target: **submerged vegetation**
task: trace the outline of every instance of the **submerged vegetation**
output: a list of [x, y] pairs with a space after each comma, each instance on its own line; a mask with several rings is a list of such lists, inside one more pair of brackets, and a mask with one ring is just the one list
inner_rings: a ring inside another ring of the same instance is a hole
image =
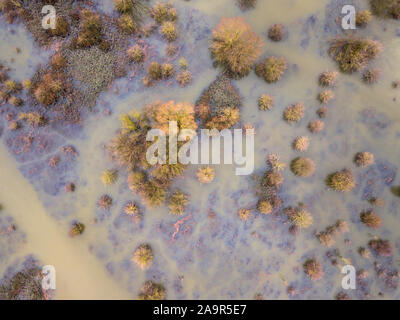
[[213, 31], [213, 36], [210, 50], [216, 63], [225, 67], [232, 75], [240, 77], [248, 75], [254, 63], [260, 55], [263, 47], [263, 40], [251, 29], [250, 25], [246, 24], [243, 18], [236, 18], [226, 18], [222, 19]]

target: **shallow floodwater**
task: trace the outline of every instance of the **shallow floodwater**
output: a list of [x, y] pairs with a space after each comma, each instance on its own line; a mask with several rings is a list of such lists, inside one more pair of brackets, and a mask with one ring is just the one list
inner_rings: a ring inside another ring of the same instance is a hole
[[[349, 263], [368, 272], [367, 284], [372, 299], [383, 291], [385, 298], [400, 298], [398, 290], [388, 288], [382, 279], [377, 278], [374, 268], [374, 260], [396, 270], [400, 244], [399, 199], [390, 192], [390, 186], [400, 184], [397, 173], [400, 156], [400, 91], [391, 87], [392, 80], [400, 79], [400, 24], [393, 20], [382, 21], [374, 18], [366, 30], [357, 30], [357, 35], [378, 39], [383, 43], [384, 53], [372, 64], [382, 70], [382, 80], [374, 86], [363, 85], [359, 73], [351, 75], [340, 74], [334, 100], [328, 104], [328, 114], [323, 132], [313, 135], [307, 131], [307, 123], [317, 117], [318, 74], [326, 70], [337, 70], [336, 66], [327, 55], [328, 41], [342, 32], [334, 22], [346, 1], [296, 0], [269, 1], [259, 0], [256, 9], [243, 13], [229, 0], [193, 0], [189, 2], [172, 1], [178, 10], [181, 35], [178, 42], [193, 74], [193, 83], [185, 88], [161, 83], [149, 89], [143, 88], [140, 75], [116, 81], [111, 88], [101, 95], [94, 110], [85, 121], [82, 131], [73, 139], [57, 134], [58, 141], [52, 152], [57, 155], [63, 145], [73, 145], [78, 154], [71, 167], [67, 167], [60, 181], [49, 183], [53, 173], [43, 167], [51, 154], [42, 155], [33, 160], [16, 162], [5, 146], [0, 148], [0, 168], [1, 172], [0, 201], [5, 208], [0, 214], [10, 216], [23, 234], [21, 244], [1, 257], [0, 271], [26, 255], [33, 254], [41, 263], [55, 265], [57, 273], [56, 298], [136, 298], [143, 282], [149, 279], [165, 283], [168, 299], [252, 299], [258, 292], [266, 299], [288, 299], [287, 286], [292, 285], [298, 293], [291, 298], [333, 298], [341, 289], [341, 266]], [[264, 172], [268, 153], [277, 153], [284, 162], [288, 163], [299, 154], [290, 148], [294, 137], [308, 135], [311, 141], [310, 148], [304, 155], [314, 160], [317, 172], [310, 178], [297, 178], [287, 167], [283, 173], [285, 179], [280, 194], [287, 206], [295, 206], [299, 201], [306, 204], [314, 219], [314, 225], [295, 237], [289, 234], [285, 218], [273, 215], [261, 216], [254, 210], [251, 220], [242, 223], [237, 217], [238, 208], [254, 208], [256, 204], [253, 176], [236, 176], [233, 165], [215, 165], [216, 179], [209, 185], [201, 185], [196, 178], [197, 166], [189, 166], [183, 179], [179, 179], [173, 184], [190, 194], [190, 204], [183, 217], [170, 216], [167, 208], [149, 209], [142, 205], [145, 219], [138, 225], [123, 213], [123, 207], [129, 200], [141, 200], [129, 191], [126, 181], [127, 173], [119, 169], [119, 180], [114, 186], [104, 187], [100, 179], [101, 172], [116, 166], [107, 155], [106, 147], [119, 127], [119, 116], [133, 109], [140, 110], [148, 103], [158, 100], [196, 101], [202, 92], [219, 74], [213, 67], [208, 48], [211, 30], [221, 18], [241, 15], [265, 40], [264, 56], [284, 56], [288, 61], [289, 69], [278, 84], [267, 84], [252, 73], [248, 77], [233, 82], [243, 99], [240, 122], [253, 124], [255, 128], [255, 174]], [[346, 167], [353, 169], [357, 177], [357, 187], [349, 194], [337, 193], [326, 188], [324, 181], [326, 175]], [[392, 259], [364, 259], [356, 252], [374, 237], [389, 239], [395, 247]], [[13, 25], [18, 32], [9, 38], [7, 49], [0, 49], [0, 59], [8, 63], [13, 47], [20, 46], [24, 54], [35, 55], [34, 63], [45, 57], [46, 51], [37, 55], [31, 38]], [[381, 228], [371, 232], [358, 221], [360, 212], [370, 207], [366, 200], [372, 196], [383, 198], [387, 206], [375, 209], [384, 221]], [[329, 249], [320, 245], [313, 234], [335, 223], [339, 218], [349, 222], [349, 232], [338, 237], [335, 245]], [[130, 261], [136, 247], [145, 242], [152, 246], [154, 253], [153, 266], [143, 272]], [[282, 112], [287, 105], [302, 101], [306, 107], [306, 115], [298, 124], [290, 125], [282, 120]], [[313, 256], [323, 264], [325, 274], [322, 280], [314, 283], [303, 274], [302, 263]], [[288, 38], [279, 43], [268, 41], [266, 35], [269, 25], [280, 22], [288, 28]], [[356, 168], [351, 160], [358, 151], [368, 151], [374, 153], [376, 164], [364, 169]], [[270, 94], [276, 99], [272, 111], [262, 112], [257, 109], [257, 98], [264, 93]], [[75, 220], [83, 222], [87, 228], [82, 236], [72, 239], [67, 236], [69, 225]], [[110, 194], [114, 201], [108, 213], [97, 207], [97, 200], [103, 194]], [[13, 66], [22, 79], [35, 72], [22, 61]], [[326, 252], [335, 248], [339, 250], [342, 257], [334, 267], [326, 257]], [[77, 191], [67, 195], [60, 186], [71, 180], [76, 181]], [[346, 292], [353, 298], [365, 298], [362, 289]], [[2, 23], [0, 39], [8, 37], [8, 29]], [[365, 9], [365, 1], [355, 1], [356, 8]], [[101, 7], [108, 12], [110, 7], [105, 0]], [[214, 220], [208, 217], [210, 211], [216, 212]]]

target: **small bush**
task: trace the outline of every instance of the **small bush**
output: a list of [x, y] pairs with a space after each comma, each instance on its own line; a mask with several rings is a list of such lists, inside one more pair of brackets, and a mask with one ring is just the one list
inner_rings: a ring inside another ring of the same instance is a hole
[[8, 102], [16, 107], [22, 106], [24, 102], [23, 99], [20, 98], [15, 96], [11, 96], [8, 100]]
[[295, 104], [290, 106], [286, 108], [283, 115], [284, 119], [285, 120], [290, 123], [296, 122], [301, 120], [303, 118], [304, 114], [304, 105], [301, 103], [297, 103]]
[[313, 259], [308, 259], [303, 265], [304, 271], [308, 277], [312, 280], [318, 280], [322, 278], [323, 274], [323, 270], [321, 265], [317, 260]]
[[369, 10], [366, 10], [362, 11], [358, 11], [356, 15], [356, 26], [360, 27], [361, 28], [365, 28], [369, 22], [371, 20], [372, 16], [371, 12]]
[[136, 263], [141, 269], [145, 269], [149, 268], [153, 260], [153, 252], [151, 248], [148, 244], [142, 244], [135, 250], [134, 255], [132, 259], [132, 261]]
[[268, 37], [273, 41], [277, 41], [275, 42], [282, 40], [285, 35], [285, 29], [283, 25], [281, 24], [275, 24], [270, 28], [268, 32]]
[[311, 133], [317, 133], [323, 130], [325, 125], [324, 126], [324, 122], [320, 120], [312, 120], [314, 121], [310, 121], [309, 125], [308, 123], [308, 128]]
[[264, 176], [264, 184], [265, 186], [274, 187], [279, 187], [283, 182], [283, 177], [281, 173], [273, 171], [267, 171]]
[[157, 283], [155, 283], [152, 281], [146, 281], [142, 287], [138, 297], [139, 300], [165, 300], [166, 296], [166, 291], [165, 287], [161, 284]]
[[189, 202], [188, 197], [187, 195], [182, 192], [178, 190], [175, 190], [168, 200], [168, 206], [170, 210], [170, 213], [177, 215], [182, 215], [184, 212], [185, 208]]
[[295, 208], [297, 209], [292, 209], [286, 210], [287, 215], [289, 219], [293, 224], [294, 225], [300, 229], [305, 229], [310, 227], [313, 223], [313, 218], [311, 214], [307, 211], [305, 209], [301, 209]]
[[161, 65], [157, 62], [151, 62], [148, 68], [148, 76], [153, 80], [160, 80], [162, 77], [162, 70]]
[[248, 75], [254, 63], [258, 58], [261, 53], [263, 45], [263, 41], [251, 28], [242, 18], [234, 17], [236, 18], [223, 18], [213, 31], [213, 36], [210, 49], [213, 57], [216, 63], [223, 66], [235, 76], [240, 77]]
[[247, 209], [239, 209], [238, 212], [238, 216], [240, 220], [247, 221], [249, 218], [250, 220], [251, 214], [251, 210]]
[[365, 167], [374, 164], [374, 156], [372, 153], [368, 152], [360, 152], [355, 155], [354, 161], [358, 167]]
[[118, 177], [118, 171], [116, 170], [107, 170], [105, 171], [104, 171], [101, 177], [101, 179], [104, 185], [107, 186], [113, 184], [117, 181]]
[[236, 0], [237, 2], [237, 3], [242, 10], [247, 10], [255, 7], [257, 2], [257, 0]]
[[199, 182], [204, 183], [209, 183], [213, 181], [215, 175], [214, 170], [212, 167], [208, 166], [201, 168], [198, 169], [197, 174], [197, 175]]
[[380, 17], [387, 18], [400, 19], [400, 2], [397, 0], [370, 0], [371, 9], [373, 14], [378, 16]]
[[285, 58], [281, 57], [269, 57], [256, 65], [255, 70], [256, 75], [263, 78], [267, 83], [273, 83], [278, 81], [283, 75], [287, 68], [287, 63]]
[[302, 152], [308, 150], [310, 142], [309, 143], [309, 138], [306, 136], [302, 136], [296, 138], [293, 143], [293, 147], [296, 151], [300, 151]]
[[69, 25], [66, 19], [60, 16], [57, 16], [56, 21], [56, 28], [54, 29], [48, 29], [52, 35], [56, 36], [65, 37], [69, 32]]
[[343, 169], [343, 170], [336, 172], [327, 176], [327, 185], [331, 188], [337, 191], [344, 192], [348, 192], [352, 190], [356, 185], [355, 179], [352, 172], [348, 169]]
[[23, 120], [25, 120], [29, 125], [37, 127], [42, 126], [43, 126], [47, 123], [47, 119], [43, 116], [41, 115], [37, 112], [32, 112], [28, 113], [20, 113], [18, 119]]
[[76, 43], [77, 46], [83, 48], [87, 48], [100, 43], [101, 39], [101, 20], [99, 15], [93, 12], [88, 9], [82, 9], [80, 13], [81, 15], [81, 24], [79, 34]]
[[374, 212], [371, 210], [367, 210], [369, 211], [363, 212], [360, 215], [360, 219], [362, 223], [371, 228], [378, 228], [381, 226], [382, 222], [381, 218]]
[[139, 208], [138, 207], [135, 203], [136, 202], [130, 201], [124, 206], [124, 210], [125, 214], [130, 215], [134, 215], [138, 213], [139, 212]]
[[159, 24], [161, 24], [166, 21], [170, 21], [173, 22], [177, 20], [177, 14], [176, 10], [171, 4], [167, 3], [161, 3], [157, 2], [154, 7], [151, 11], [151, 14], [154, 20]]
[[318, 101], [319, 99], [320, 103], [325, 104], [331, 100], [334, 96], [333, 92], [330, 90], [323, 90], [318, 96]]
[[173, 65], [168, 63], [164, 63], [161, 67], [162, 77], [163, 79], [167, 79], [173, 77], [174, 73], [174, 69]]
[[168, 21], [164, 21], [166, 22], [163, 22], [160, 28], [160, 32], [163, 37], [168, 41], [171, 42], [177, 39], [178, 37], [178, 31], [176, 25], [172, 22]]
[[319, 118], [323, 119], [321, 118], [326, 118], [328, 112], [328, 108], [326, 107], [321, 107], [319, 108], [318, 108], [316, 112], [319, 117]]
[[185, 70], [181, 72], [177, 75], [177, 81], [179, 84], [179, 85], [183, 87], [187, 85], [191, 82], [192, 78], [192, 73], [190, 71], [186, 70]]
[[135, 45], [127, 50], [127, 54], [129, 58], [130, 61], [136, 63], [140, 63], [144, 61], [145, 53], [142, 47], [138, 45]]
[[109, 210], [112, 205], [113, 201], [111, 197], [108, 195], [103, 195], [99, 198], [98, 203], [99, 207], [105, 210]]
[[45, 74], [42, 78], [42, 80], [37, 87], [34, 92], [35, 97], [38, 102], [45, 106], [49, 106], [54, 103], [55, 103], [59, 95], [62, 90], [62, 84], [61, 80], [55, 78], [50, 74]]
[[292, 172], [296, 175], [302, 177], [309, 177], [313, 174], [315, 170], [315, 165], [314, 163], [311, 159], [307, 158], [299, 157], [294, 159], [291, 163], [290, 167]]
[[326, 71], [322, 73], [319, 78], [319, 83], [321, 86], [325, 86], [327, 87], [335, 85], [338, 76], [338, 72], [334, 71]]
[[258, 100], [258, 104], [259, 110], [265, 111], [266, 110], [270, 110], [274, 102], [273, 98], [270, 95], [264, 94], [260, 96]]
[[378, 69], [369, 69], [365, 71], [362, 76], [362, 80], [367, 84], [374, 84], [378, 82], [381, 76], [381, 71]]
[[378, 256], [392, 256], [393, 250], [392, 246], [388, 240], [376, 239], [369, 241], [368, 245], [373, 252]]
[[329, 53], [334, 60], [338, 63], [340, 70], [344, 72], [351, 73], [359, 70], [366, 66], [369, 62], [377, 57], [381, 51], [382, 45], [377, 41], [372, 40], [368, 39], [352, 38], [348, 37], [349, 38], [336, 39], [332, 41], [330, 46]]
[[264, 214], [268, 214], [272, 213], [273, 207], [269, 201], [265, 200], [259, 200], [257, 204], [257, 209], [260, 213]]
[[124, 32], [128, 34], [134, 34], [138, 32], [138, 27], [131, 15], [127, 14], [124, 14], [119, 17], [117, 22], [120, 29]]
[[84, 232], [85, 228], [85, 225], [82, 223], [77, 222], [75, 223], [74, 223], [69, 232], [69, 234], [72, 238], [73, 237], [80, 235]]

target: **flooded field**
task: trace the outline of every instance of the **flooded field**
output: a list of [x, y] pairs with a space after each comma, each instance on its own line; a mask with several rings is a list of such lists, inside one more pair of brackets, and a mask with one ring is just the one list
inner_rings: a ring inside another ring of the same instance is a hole
[[[254, 9], [243, 10], [232, 0], [169, 1], [176, 10], [179, 35], [175, 43], [178, 51], [169, 57], [165, 53], [168, 44], [156, 33], [148, 37], [128, 36], [117, 45], [130, 47], [138, 43], [146, 48], [145, 68], [132, 63], [117, 65], [126, 72], [99, 86], [99, 92], [89, 96], [84, 89], [71, 100], [77, 105], [84, 105], [89, 99], [94, 105], [83, 109], [80, 120], [75, 123], [60, 120], [52, 107], [40, 106], [38, 110], [51, 120], [44, 126], [31, 127], [25, 124], [16, 130], [10, 130], [11, 121], [18, 120], [18, 113], [35, 111], [34, 95], [23, 89], [24, 105], [17, 107], [6, 101], [0, 103], [0, 205], [0, 278], [9, 277], [22, 268], [25, 259], [34, 258], [39, 266], [54, 265], [56, 272], [56, 289], [52, 294], [53, 299], [137, 299], [144, 283], [150, 280], [166, 287], [166, 299], [332, 299], [340, 297], [355, 299], [399, 299], [398, 281], [400, 260], [399, 178], [397, 174], [400, 155], [400, 90], [392, 84], [400, 79], [400, 25], [398, 20], [373, 17], [365, 28], [344, 31], [341, 27], [342, 6], [353, 3], [357, 11], [369, 10], [369, 1], [313, 0], [258, 0]], [[270, 56], [285, 57], [288, 68], [279, 81], [269, 84], [252, 70], [246, 77], [233, 77], [231, 84], [241, 98], [240, 117], [234, 128], [251, 124], [254, 129], [254, 173], [247, 176], [235, 176], [235, 166], [229, 164], [211, 165], [216, 176], [211, 183], [199, 183], [197, 174], [200, 165], [188, 165], [183, 174], [172, 181], [169, 191], [178, 188], [188, 194], [189, 202], [182, 215], [171, 214], [167, 204], [154, 207], [148, 205], [139, 192], [132, 192], [128, 179], [130, 169], [122, 166], [110, 154], [109, 148], [121, 126], [120, 117], [132, 111], [145, 112], [146, 106], [157, 101], [187, 102], [195, 106], [202, 94], [224, 69], [215, 66], [209, 49], [214, 29], [222, 18], [241, 17], [265, 43], [257, 61]], [[56, 51], [69, 52], [58, 40], [42, 46], [18, 18], [10, 25], [3, 14], [0, 18], [0, 63], [9, 68], [8, 76], [17, 82], [36, 77], [39, 65], [45, 66]], [[348, 73], [339, 72], [336, 84], [330, 90], [335, 94], [331, 101], [322, 104], [317, 97], [325, 89], [319, 85], [320, 73], [340, 70], [328, 53], [331, 41], [347, 35], [377, 40], [382, 44], [382, 53], [367, 66], [380, 70], [380, 81], [371, 85], [362, 80], [363, 71]], [[269, 167], [267, 158], [275, 153], [287, 167], [280, 172], [284, 180], [276, 192], [282, 203], [263, 215], [258, 208], [258, 182]], [[180, 57], [185, 58], [193, 79], [187, 86], [181, 86], [173, 78], [146, 86], [145, 80], [147, 63], [154, 60], [173, 64], [178, 74]], [[327, 186], [327, 176], [345, 168], [352, 171], [356, 185], [348, 192], [338, 192]], [[295, 231], [286, 208], [304, 207], [312, 216], [312, 225]], [[316, 169], [310, 177], [299, 177], [292, 172], [291, 161], [299, 156], [312, 159]], [[141, 243], [151, 245], [153, 257], [151, 265], [143, 270], [131, 259]], [[347, 228], [336, 234], [333, 242], [323, 246], [317, 235], [339, 221], [345, 221]], [[357, 271], [357, 288], [342, 290], [342, 268], [351, 264]], [[286, 107], [299, 102], [304, 103], [304, 115], [300, 121], [289, 123], [282, 117]], [[116, 16], [112, 0], [97, 0], [83, 4], [105, 15]], [[323, 272], [323, 277], [315, 282], [304, 270], [304, 263], [310, 259], [317, 259]], [[372, 210], [382, 219], [379, 228], [370, 228], [360, 220], [360, 214]], [[268, 29], [277, 22], [285, 27], [285, 37], [279, 42], [268, 40]], [[389, 240], [391, 254], [375, 255], [369, 241]], [[364, 167], [357, 166], [353, 159], [360, 151], [374, 154], [374, 163]], [[293, 140], [301, 136], [309, 136], [309, 148], [302, 153], [293, 149]], [[257, 100], [264, 94], [272, 96], [275, 102], [270, 110], [260, 111]], [[115, 183], [103, 183], [101, 177], [105, 170], [117, 170]], [[83, 76], [72, 81], [71, 87], [87, 88], [94, 84]], [[126, 214], [126, 204], [136, 202], [142, 219]], [[318, 119], [324, 122], [323, 131], [311, 133], [309, 123]], [[85, 226], [83, 234], [71, 238], [71, 227], [78, 222]], [[238, 217], [238, 209], [250, 209], [249, 217], [243, 220]], [[100, 201], [104, 194], [113, 200], [105, 210]], [[66, 79], [75, 67], [82, 72], [73, 61], [67, 64]], [[317, 111], [323, 107], [327, 117], [318, 116]], [[142, 25], [147, 26], [151, 18], [146, 16]], [[365, 248], [370, 254], [360, 254], [360, 248]]]

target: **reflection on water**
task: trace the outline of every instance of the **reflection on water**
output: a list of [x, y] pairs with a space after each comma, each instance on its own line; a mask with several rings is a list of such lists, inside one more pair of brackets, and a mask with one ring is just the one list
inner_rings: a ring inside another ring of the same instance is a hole
[[[360, 74], [340, 75], [334, 99], [329, 105], [324, 131], [312, 136], [306, 128], [309, 121], [317, 118], [318, 75], [325, 70], [336, 70], [335, 66], [326, 53], [328, 40], [341, 31], [333, 27], [332, 19], [340, 14], [340, 1], [274, 1], [258, 0], [257, 9], [243, 13], [228, 0], [209, 1], [193, 0], [189, 2], [174, 1], [180, 15], [179, 24], [186, 30], [181, 39], [185, 44], [182, 53], [187, 59], [194, 76], [194, 82], [187, 88], [157, 86], [144, 90], [139, 77], [118, 80], [110, 90], [102, 94], [94, 113], [90, 115], [79, 138], [66, 140], [59, 143], [73, 145], [80, 154], [73, 165], [63, 177], [62, 184], [74, 178], [78, 183], [74, 195], [54, 191], [53, 185], [45, 189], [49, 175], [48, 170], [41, 170], [37, 176], [28, 173], [45, 161], [38, 159], [19, 168], [28, 180], [22, 177], [8, 152], [2, 147], [0, 154], [0, 166], [2, 174], [1, 199], [5, 209], [26, 236], [26, 242], [0, 261], [2, 271], [17, 257], [33, 253], [42, 263], [55, 265], [58, 277], [56, 298], [135, 298], [142, 283], [149, 278], [166, 283], [168, 299], [225, 298], [250, 299], [259, 292], [267, 299], [288, 299], [287, 285], [293, 286], [297, 293], [294, 298], [333, 298], [340, 290], [341, 278], [340, 267], [349, 262], [368, 272], [368, 287], [373, 298], [382, 290], [387, 298], [399, 298], [399, 294], [389, 288], [376, 276], [373, 259], [364, 259], [356, 250], [375, 236], [390, 240], [395, 246], [393, 261], [377, 261], [395, 268], [400, 242], [398, 211], [398, 201], [390, 191], [390, 185], [400, 184], [396, 175], [400, 149], [398, 138], [400, 126], [399, 91], [391, 88], [391, 81], [400, 79], [398, 22], [374, 20], [366, 30], [357, 31], [357, 35], [372, 37], [383, 42], [384, 55], [373, 63], [383, 74], [381, 81], [372, 87], [361, 83]], [[204, 88], [215, 79], [218, 71], [213, 68], [208, 49], [211, 28], [224, 16], [242, 15], [266, 40], [266, 31], [271, 24], [282, 23], [288, 28], [289, 38], [279, 44], [266, 41], [265, 55], [285, 56], [290, 67], [280, 82], [269, 86], [253, 74], [234, 83], [244, 100], [241, 111], [242, 123], [252, 123], [255, 127], [255, 166], [257, 174], [266, 169], [265, 158], [270, 153], [276, 153], [287, 163], [298, 155], [291, 147], [294, 137], [308, 134], [312, 143], [305, 155], [314, 160], [317, 172], [310, 178], [297, 178], [287, 168], [283, 173], [285, 179], [281, 195], [287, 206], [303, 202], [314, 217], [314, 225], [295, 237], [289, 234], [285, 217], [254, 215], [248, 222], [237, 219], [237, 208], [256, 206], [252, 178], [235, 176], [233, 165], [215, 166], [216, 179], [209, 186], [197, 183], [195, 165], [186, 171], [185, 178], [174, 183], [191, 195], [189, 208], [183, 217], [169, 216], [167, 208], [147, 209], [143, 206], [144, 220], [137, 225], [123, 214], [123, 206], [130, 200], [141, 200], [127, 189], [126, 172], [120, 171], [118, 183], [105, 188], [99, 178], [104, 169], [116, 167], [104, 149], [119, 126], [119, 114], [135, 109], [140, 110], [145, 104], [157, 100], [196, 101]], [[349, 232], [337, 237], [335, 247], [340, 253], [336, 267], [330, 263], [325, 252], [329, 250], [319, 244], [314, 235], [339, 219], [349, 222]], [[351, 194], [335, 193], [325, 187], [324, 180], [327, 174], [345, 167], [354, 169], [359, 184]], [[383, 220], [383, 227], [372, 232], [359, 222], [359, 213], [370, 207], [366, 199], [372, 196], [383, 198], [387, 206], [376, 209]], [[136, 247], [143, 242], [151, 243], [155, 258], [150, 270], [142, 271], [129, 260]], [[33, 42], [18, 29], [1, 52], [0, 58], [8, 62], [13, 46], [20, 46], [25, 55], [34, 53]], [[309, 257], [316, 257], [323, 265], [325, 275], [321, 281], [312, 283], [303, 274], [302, 263]], [[281, 119], [285, 106], [300, 101], [306, 106], [305, 116], [299, 124], [289, 125]], [[369, 151], [375, 154], [376, 164], [365, 169], [355, 168], [352, 161], [357, 151]], [[257, 109], [257, 99], [263, 92], [275, 97], [275, 104], [271, 111], [263, 112]], [[74, 218], [86, 224], [85, 234], [72, 240], [67, 235], [69, 225]], [[105, 213], [96, 206], [97, 199], [107, 192], [114, 200], [110, 213]], [[15, 72], [23, 78], [34, 71], [22, 70], [28, 60], [20, 60]], [[348, 294], [355, 298], [365, 298], [360, 289]], [[0, 37], [4, 38], [8, 29], [1, 27]], [[111, 116], [105, 115], [104, 109], [111, 109]], [[209, 219], [210, 210], [215, 213], [215, 218]], [[366, 4], [360, 1], [360, 9]]]

